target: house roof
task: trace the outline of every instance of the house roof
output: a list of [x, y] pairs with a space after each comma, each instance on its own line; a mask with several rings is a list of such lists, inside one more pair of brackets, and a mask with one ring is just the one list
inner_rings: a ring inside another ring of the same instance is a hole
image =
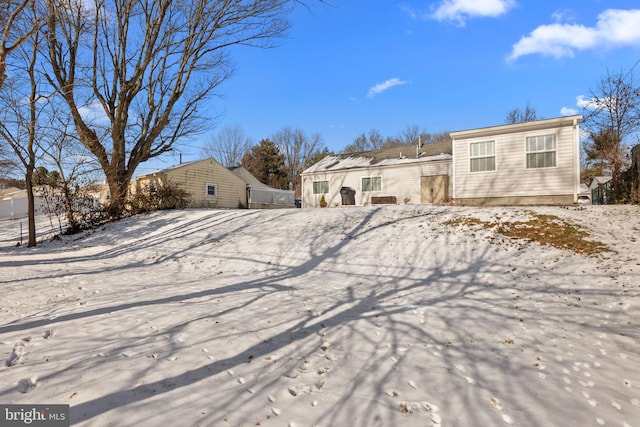
[[212, 161], [220, 166], [221, 168], [226, 169], [240, 179], [251, 186], [255, 187], [272, 188], [261, 182], [242, 166], [226, 168], [212, 158], [204, 159], [183, 163], [167, 167], [167, 168], [156, 170], [137, 177], [138, 178], [168, 173], [184, 167], [187, 167], [205, 161]]
[[19, 188], [15, 187], [9, 187], [4, 189], [0, 189], [0, 198], [12, 198], [14, 193], [17, 193], [25, 190], [20, 190]]
[[260, 181], [254, 176], [245, 168], [241, 166], [232, 167], [228, 168], [229, 170], [248, 184], [253, 187], [268, 188], [272, 188], [265, 184]]
[[388, 166], [405, 164], [415, 164], [436, 161], [451, 160], [453, 155], [446, 153], [433, 156], [414, 158], [399, 158], [385, 159], [377, 161], [374, 157], [365, 155], [366, 153], [355, 154], [349, 154], [333, 155], [325, 157], [317, 163], [306, 169], [303, 173], [311, 173], [362, 168], [368, 168], [374, 166]]
[[540, 129], [544, 129], [562, 126], [576, 125], [579, 121], [583, 119], [583, 115], [574, 115], [568, 116], [533, 121], [514, 124], [510, 124], [452, 132], [450, 134], [453, 139], [460, 139], [503, 134], [507, 133], [524, 132]]
[[424, 144], [420, 149], [420, 157], [416, 158], [416, 144], [406, 144], [370, 151], [354, 153], [346, 153], [328, 156], [303, 171], [303, 173], [309, 173], [359, 168], [367, 168], [373, 166], [387, 166], [403, 164], [409, 164], [451, 159], [452, 147], [451, 140], [443, 140]]
[[19, 189], [15, 187], [10, 187], [3, 190], [0, 190], [0, 199], [9, 200], [9, 199], [13, 199], [26, 198], [27, 196], [27, 190], [25, 189]]
[[612, 180], [612, 176], [595, 176], [591, 182], [589, 187], [590, 189], [595, 188], [599, 185], [603, 185]]
[[210, 160], [212, 160], [207, 158], [208, 159], [204, 159], [188, 162], [182, 163], [175, 165], [170, 166], [166, 168], [155, 170], [139, 176], [140, 177], [149, 176], [153, 175], [164, 174], [180, 168], [186, 167], [203, 161]]

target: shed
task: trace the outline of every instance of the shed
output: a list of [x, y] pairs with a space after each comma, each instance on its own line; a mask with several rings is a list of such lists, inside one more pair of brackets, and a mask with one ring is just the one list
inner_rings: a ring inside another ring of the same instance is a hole
[[608, 204], [612, 202], [611, 194], [612, 176], [595, 176], [592, 180], [589, 186], [590, 196], [593, 204], [597, 205]]

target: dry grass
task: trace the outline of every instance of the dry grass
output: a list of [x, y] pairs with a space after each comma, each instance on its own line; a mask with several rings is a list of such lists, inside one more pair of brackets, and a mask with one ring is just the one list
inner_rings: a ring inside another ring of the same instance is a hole
[[526, 212], [531, 219], [525, 221], [503, 222], [498, 218], [494, 221], [490, 222], [471, 217], [461, 217], [445, 222], [445, 225], [456, 226], [462, 226], [492, 230], [497, 234], [511, 238], [523, 240], [566, 250], [571, 250], [580, 254], [592, 255], [612, 250], [603, 244], [589, 239], [589, 233], [578, 226], [568, 221], [552, 215], [538, 214], [534, 212]]

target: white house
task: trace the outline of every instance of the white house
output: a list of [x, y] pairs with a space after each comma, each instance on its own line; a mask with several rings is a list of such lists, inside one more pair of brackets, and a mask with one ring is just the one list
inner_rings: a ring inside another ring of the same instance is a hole
[[565, 117], [456, 132], [451, 133], [453, 152], [453, 199], [462, 204], [482, 205], [571, 204], [577, 202], [577, 197], [580, 192], [580, 173], [579, 122], [583, 116], [577, 115]]
[[382, 204], [437, 203], [452, 201], [458, 204], [483, 205], [571, 204], [576, 202], [580, 190], [579, 173], [579, 123], [581, 115], [462, 131], [452, 132], [450, 146], [426, 144], [421, 152], [409, 158], [410, 150], [382, 158], [372, 153], [347, 154], [328, 156], [302, 173], [302, 189], [303, 207]]

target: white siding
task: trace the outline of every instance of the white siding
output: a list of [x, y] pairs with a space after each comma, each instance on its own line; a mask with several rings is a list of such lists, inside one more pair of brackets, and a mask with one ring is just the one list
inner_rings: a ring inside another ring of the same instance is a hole
[[[371, 197], [395, 196], [398, 204], [417, 204], [421, 202], [421, 176], [451, 175], [451, 160], [439, 160], [426, 162], [388, 166], [375, 166], [326, 172], [307, 173], [303, 175], [303, 208], [319, 207], [322, 194], [313, 194], [313, 181], [329, 181], [329, 193], [324, 195], [328, 207], [342, 206], [342, 198], [340, 193], [341, 187], [350, 187], [356, 191], [355, 198], [356, 205], [363, 206], [371, 204]], [[380, 176], [382, 180], [382, 187], [380, 191], [362, 192], [362, 178]]]
[[[506, 197], [552, 196], [577, 194], [576, 184], [577, 128], [570, 125], [560, 127], [556, 126], [551, 128], [493, 135], [487, 134], [466, 138], [453, 139], [454, 172], [454, 199]], [[526, 169], [526, 136], [556, 134], [556, 167]], [[469, 146], [472, 142], [495, 140], [495, 171], [479, 172], [470, 173]]]

